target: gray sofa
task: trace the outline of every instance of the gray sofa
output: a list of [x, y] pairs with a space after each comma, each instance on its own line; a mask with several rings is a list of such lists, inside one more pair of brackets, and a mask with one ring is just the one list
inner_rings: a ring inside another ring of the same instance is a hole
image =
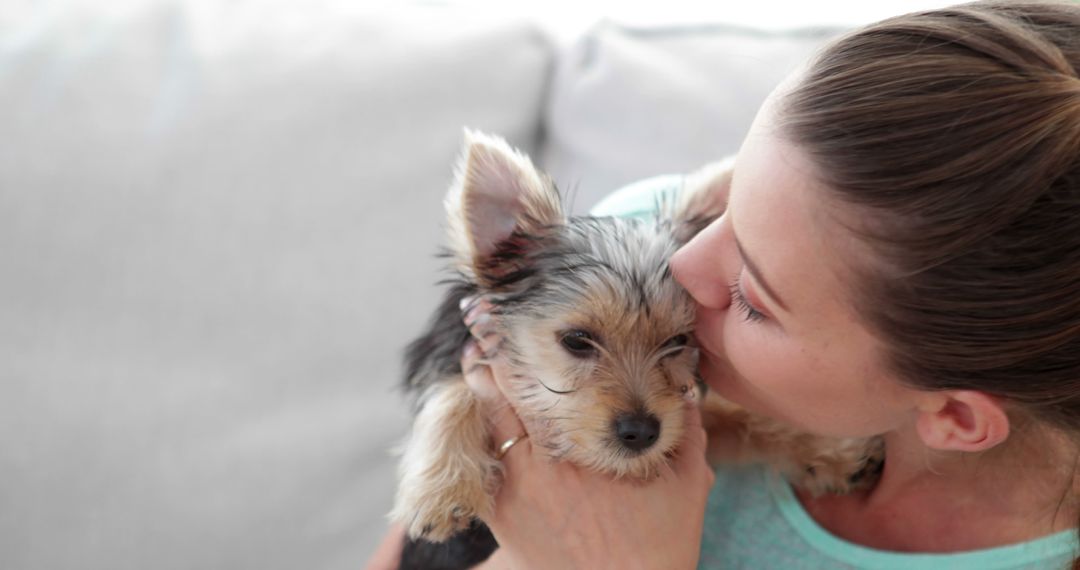
[[773, 33], [715, 25], [635, 30], [600, 22], [572, 43], [562, 42], [534, 21], [487, 18], [439, 6], [375, 13], [188, 2], [30, 12], [0, 28], [0, 371], [0, 567], [6, 570], [283, 569], [356, 569], [364, 563], [382, 534], [394, 487], [394, 460], [388, 450], [407, 433], [408, 409], [397, 390], [400, 350], [419, 329], [438, 300], [441, 203], [466, 126], [498, 134], [533, 155], [583, 212], [609, 190], [645, 176], [685, 171], [736, 150], [757, 106], [770, 88], [836, 30]]

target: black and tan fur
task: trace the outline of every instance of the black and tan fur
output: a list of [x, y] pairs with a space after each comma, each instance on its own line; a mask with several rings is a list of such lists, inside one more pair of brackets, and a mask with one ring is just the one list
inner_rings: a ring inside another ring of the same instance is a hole
[[[679, 193], [658, 199], [657, 216], [652, 220], [565, 216], [556, 187], [523, 156], [498, 138], [467, 131], [465, 151], [446, 200], [454, 278], [429, 330], [408, 348], [406, 390], [415, 397], [417, 412], [412, 434], [403, 452], [396, 505], [390, 517], [405, 527], [408, 537], [401, 568], [466, 568], [486, 558], [497, 545], [478, 519], [490, 513], [500, 474], [483, 409], [464, 383], [460, 367], [461, 350], [470, 333], [462, 322], [460, 304], [463, 298], [482, 299], [494, 306], [492, 326], [502, 340], [498, 354], [512, 365], [508, 398], [532, 435], [532, 445], [544, 447], [553, 459], [570, 462], [619, 477], [648, 478], [669, 458], [682, 434], [685, 399], [701, 395], [695, 375], [697, 355], [693, 347], [694, 304], [672, 277], [667, 262], [676, 249], [724, 211], [717, 187], [730, 183], [730, 161], [711, 165], [687, 177]], [[769, 460], [796, 482], [817, 492], [827, 489], [844, 490], [877, 450], [864, 440], [829, 440], [799, 433], [709, 395], [702, 407], [711, 442], [723, 440], [726, 456], [742, 461]]]

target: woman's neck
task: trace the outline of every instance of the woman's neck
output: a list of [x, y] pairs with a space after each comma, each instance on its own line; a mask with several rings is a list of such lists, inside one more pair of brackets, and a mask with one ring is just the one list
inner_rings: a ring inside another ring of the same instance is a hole
[[1019, 434], [997, 449], [978, 454], [929, 450], [920, 440], [914, 429], [891, 433], [886, 436], [886, 461], [881, 477], [873, 488], [846, 496], [828, 495], [814, 499], [801, 492], [798, 496], [809, 514], [827, 530], [852, 542], [879, 549], [909, 552], [952, 552], [987, 548], [1026, 541], [1076, 527], [1078, 515], [1075, 462], [1061, 459], [1075, 457], [1076, 449], [1058, 438], [1041, 437], [1037, 446]]

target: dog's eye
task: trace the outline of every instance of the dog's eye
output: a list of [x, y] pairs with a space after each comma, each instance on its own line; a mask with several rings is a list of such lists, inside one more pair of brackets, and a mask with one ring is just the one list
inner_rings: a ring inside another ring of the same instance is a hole
[[672, 349], [680, 349], [686, 346], [689, 341], [689, 336], [686, 334], [680, 334], [671, 338], [663, 345], [662, 349], [667, 350], [671, 350], [673, 354], [678, 351]]
[[559, 339], [560, 344], [569, 352], [576, 357], [585, 358], [594, 356], [596, 353], [595, 341], [590, 333], [582, 330], [572, 330], [562, 333]]

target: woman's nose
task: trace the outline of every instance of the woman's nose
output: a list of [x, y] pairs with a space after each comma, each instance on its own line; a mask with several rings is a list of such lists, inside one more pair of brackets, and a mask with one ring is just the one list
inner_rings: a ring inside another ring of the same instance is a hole
[[728, 286], [729, 277], [724, 269], [723, 218], [720, 218], [708, 226], [682, 247], [671, 257], [670, 264], [674, 279], [683, 286], [698, 303], [707, 308], [719, 310], [728, 307], [730, 303], [730, 292]]

